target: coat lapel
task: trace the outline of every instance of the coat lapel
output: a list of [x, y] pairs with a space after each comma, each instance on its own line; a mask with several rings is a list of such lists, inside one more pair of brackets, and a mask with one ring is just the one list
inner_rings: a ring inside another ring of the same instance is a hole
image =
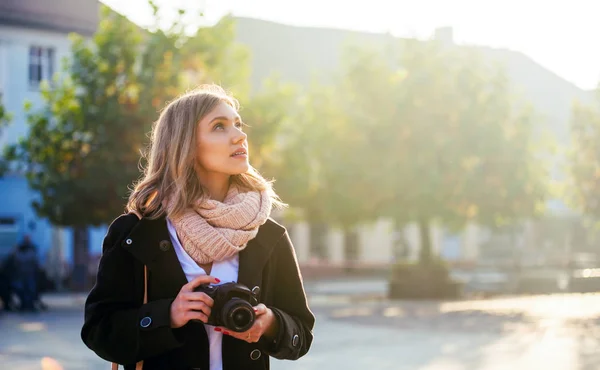
[[252, 288], [255, 286], [260, 286], [262, 279], [262, 274], [263, 268], [267, 262], [275, 245], [284, 233], [284, 229], [269, 219], [266, 223], [261, 226], [255, 238], [248, 242], [247, 246], [239, 255], [239, 263], [238, 282]]
[[[285, 229], [269, 219], [265, 224], [261, 226], [255, 238], [248, 242], [247, 247], [239, 253], [239, 259], [238, 282], [245, 285], [251, 289], [257, 286], [264, 290], [269, 288], [261, 285], [267, 282], [269, 273], [267, 267], [271, 256], [278, 242], [285, 233]], [[229, 336], [223, 336], [223, 353], [236, 353], [236, 356], [223, 356], [223, 370], [253, 368], [251, 369], [267, 368], [266, 362], [248, 360], [248, 356], [257, 349], [262, 349], [258, 343], [250, 344]]]
[[[187, 284], [187, 279], [182, 269], [172, 245], [164, 217], [154, 220], [143, 218], [132, 230], [122, 243], [122, 247], [129, 251], [138, 260], [149, 268], [150, 274], [156, 276], [160, 283], [151, 285], [149, 292], [152, 299], [169, 298], [177, 295], [182, 285]], [[268, 260], [275, 245], [283, 235], [285, 230], [269, 218], [265, 224], [260, 227], [256, 237], [250, 241], [245, 249], [239, 255], [239, 261], [238, 282], [251, 288], [261, 285], [263, 269]]]
[[[135, 226], [127, 237], [123, 241], [122, 246], [132, 254], [135, 258], [148, 267], [150, 275], [149, 294], [152, 299], [171, 298], [176, 296], [183, 285], [187, 283], [187, 279], [182, 269], [172, 245], [169, 233], [166, 224], [166, 219], [163, 217], [155, 220], [152, 220], [144, 218]], [[152, 281], [152, 276], [156, 276], [157, 280]]]

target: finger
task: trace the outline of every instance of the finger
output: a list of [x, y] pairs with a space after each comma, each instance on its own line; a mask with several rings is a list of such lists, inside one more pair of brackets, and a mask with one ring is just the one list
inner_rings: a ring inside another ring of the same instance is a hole
[[197, 277], [183, 286], [181, 290], [181, 291], [190, 292], [197, 288], [198, 287], [203, 284], [216, 284], [220, 282], [221, 281], [217, 278], [207, 275], [204, 275]]
[[245, 341], [249, 343], [254, 343], [258, 341], [258, 336], [257, 338], [256, 334], [251, 331], [247, 331], [247, 332], [238, 333], [230, 334], [230, 336], [233, 336], [238, 339]]
[[204, 322], [202, 323], [207, 323], [208, 321], [208, 316], [205, 314], [199, 311], [187, 311], [184, 315], [184, 316], [187, 321], [192, 320], [198, 320]]
[[256, 316], [259, 316], [264, 314], [267, 313], [268, 309], [264, 304], [261, 303], [255, 306], [254, 305], [254, 309]]
[[186, 301], [197, 301], [204, 302], [207, 306], [212, 307], [214, 303], [214, 302], [213, 298], [202, 292], [184, 292], [182, 295], [183, 300]]
[[234, 332], [229, 329], [225, 327], [224, 327], [216, 326], [218, 327], [214, 327], [214, 331], [224, 333], [222, 334], [228, 335], [235, 336], [236, 332]]
[[222, 327], [218, 327], [214, 329], [216, 330], [214, 331], [221, 332], [225, 335], [227, 335], [241, 340], [248, 341], [248, 332], [243, 332], [241, 333], [229, 330], [229, 329]]
[[185, 306], [185, 307], [187, 311], [191, 310], [196, 311], [200, 311], [207, 315], [208, 316], [210, 316], [211, 310], [212, 309], [203, 302], [195, 301], [189, 301]]

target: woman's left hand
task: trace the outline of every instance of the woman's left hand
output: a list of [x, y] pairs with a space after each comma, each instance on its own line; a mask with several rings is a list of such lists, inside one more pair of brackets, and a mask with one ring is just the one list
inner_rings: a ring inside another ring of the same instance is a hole
[[276, 331], [277, 320], [272, 310], [266, 307], [264, 304], [260, 303], [254, 309], [256, 317], [253, 326], [248, 330], [244, 332], [235, 332], [223, 327], [216, 327], [214, 330], [241, 340], [243, 340], [249, 343], [257, 343], [265, 333], [273, 335]]

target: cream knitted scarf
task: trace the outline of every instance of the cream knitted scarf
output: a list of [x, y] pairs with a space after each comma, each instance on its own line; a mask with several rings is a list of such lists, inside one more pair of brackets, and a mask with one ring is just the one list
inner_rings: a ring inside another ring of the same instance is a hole
[[181, 244], [190, 257], [198, 263], [205, 264], [215, 261], [221, 261], [233, 256], [244, 249], [249, 241], [255, 237], [259, 227], [265, 223], [270, 214], [272, 203], [269, 194], [265, 191], [240, 192], [235, 186], [231, 186], [223, 202], [208, 199], [194, 204], [178, 217], [170, 219], [177, 232]]

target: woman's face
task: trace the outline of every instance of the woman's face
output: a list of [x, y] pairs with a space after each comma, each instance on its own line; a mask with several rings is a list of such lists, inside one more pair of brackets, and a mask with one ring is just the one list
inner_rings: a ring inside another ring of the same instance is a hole
[[197, 132], [197, 161], [200, 173], [200, 177], [210, 177], [216, 174], [235, 175], [247, 172], [249, 168], [248, 154], [247, 135], [242, 131], [243, 125], [241, 118], [234, 108], [224, 102], [220, 102], [210, 113], [200, 120]]

